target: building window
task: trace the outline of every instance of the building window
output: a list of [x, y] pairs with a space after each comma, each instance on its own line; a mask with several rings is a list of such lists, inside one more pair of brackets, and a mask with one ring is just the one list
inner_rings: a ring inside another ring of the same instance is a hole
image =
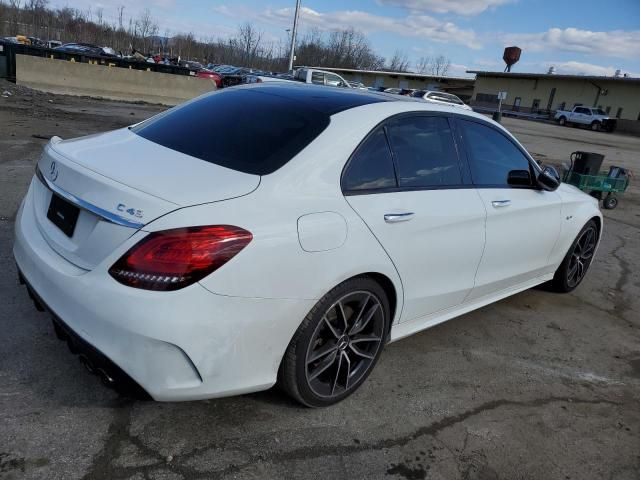
[[622, 114], [623, 108], [621, 107], [619, 107], [616, 114], [616, 118], [620, 119]]
[[607, 106], [605, 110], [605, 111], [608, 116], [611, 110], [611, 106]]
[[476, 96], [476, 101], [481, 102], [494, 103], [498, 104], [498, 99], [496, 94], [477, 93]]

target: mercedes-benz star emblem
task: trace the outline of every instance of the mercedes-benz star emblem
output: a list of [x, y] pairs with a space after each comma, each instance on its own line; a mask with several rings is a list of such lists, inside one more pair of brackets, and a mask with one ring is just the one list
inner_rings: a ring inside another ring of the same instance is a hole
[[50, 179], [55, 182], [57, 180], [59, 172], [57, 168], [57, 165], [55, 161], [52, 161], [50, 165]]

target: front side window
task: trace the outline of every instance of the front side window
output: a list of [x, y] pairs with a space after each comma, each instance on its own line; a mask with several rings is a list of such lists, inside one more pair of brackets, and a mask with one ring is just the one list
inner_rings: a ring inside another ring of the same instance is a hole
[[504, 135], [493, 128], [476, 122], [458, 120], [467, 148], [473, 182], [479, 186], [508, 187], [508, 175], [511, 170], [525, 170], [530, 171], [529, 161], [516, 145]]
[[463, 183], [453, 137], [448, 121], [445, 117], [437, 116], [416, 116], [394, 119], [387, 124], [387, 130], [391, 147], [396, 161], [399, 187], [438, 187], [457, 186]]
[[345, 192], [353, 191], [374, 190], [396, 187], [396, 181], [393, 163], [385, 133], [383, 128], [377, 128], [359, 147], [351, 159], [344, 174], [342, 181], [342, 187]]

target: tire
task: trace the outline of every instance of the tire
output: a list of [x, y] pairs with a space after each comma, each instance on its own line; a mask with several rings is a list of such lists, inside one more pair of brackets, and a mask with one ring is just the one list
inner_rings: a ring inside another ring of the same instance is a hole
[[[590, 220], [581, 230], [572, 244], [562, 262], [555, 273], [551, 285], [552, 290], [561, 293], [568, 293], [572, 291], [579, 285], [586, 275], [590, 266], [596, 248], [598, 243], [598, 228], [595, 220]], [[591, 235], [592, 242], [584, 241]], [[575, 267], [575, 276], [573, 276], [574, 272]]]
[[565, 126], [567, 124], [566, 119], [566, 117], [562, 116], [561, 116], [558, 121], [559, 125], [561, 126]]
[[279, 372], [279, 384], [290, 396], [307, 407], [324, 407], [337, 403], [355, 392], [372, 371], [382, 352], [390, 323], [390, 312], [389, 301], [382, 287], [370, 277], [362, 276], [350, 279], [335, 287], [315, 304], [295, 333], [284, 355]]
[[590, 127], [592, 131], [599, 131], [600, 129], [600, 122], [596, 121], [595, 121], [591, 123]]
[[618, 198], [611, 194], [608, 194], [603, 201], [603, 208], [610, 210], [616, 208], [618, 204]]

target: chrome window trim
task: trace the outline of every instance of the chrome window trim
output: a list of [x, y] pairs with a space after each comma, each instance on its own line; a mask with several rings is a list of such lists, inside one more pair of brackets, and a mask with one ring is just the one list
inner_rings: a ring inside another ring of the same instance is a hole
[[142, 223], [136, 222], [115, 214], [83, 200], [64, 190], [46, 179], [40, 168], [36, 168], [36, 177], [50, 190], [79, 208], [95, 214], [105, 221], [130, 228], [140, 229], [145, 225]]

